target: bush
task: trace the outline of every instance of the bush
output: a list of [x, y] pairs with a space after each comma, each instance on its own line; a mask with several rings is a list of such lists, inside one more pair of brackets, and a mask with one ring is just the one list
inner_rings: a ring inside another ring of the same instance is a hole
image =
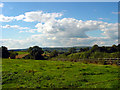
[[71, 48], [69, 49], [69, 53], [73, 54], [71, 53], [76, 53], [76, 51], [77, 53], [76, 48], [72, 47], [74, 48]]
[[80, 57], [80, 53], [76, 53], [68, 55], [68, 58], [75, 59], [79, 59]]
[[15, 59], [16, 58], [16, 54], [15, 53], [11, 53], [10, 56], [11, 59]]
[[17, 57], [15, 56], [19, 54], [17, 53], [12, 51], [11, 53], [10, 51], [10, 57], [11, 59], [15, 59]]
[[29, 53], [28, 56], [27, 54], [24, 58], [23, 56], [23, 59], [31, 59], [31, 57]]
[[71, 54], [69, 52], [65, 52], [64, 51], [63, 55], [67, 56]]
[[58, 56], [58, 52], [59, 51], [55, 50], [54, 51], [50, 53], [50, 57], [52, 57], [50, 58]]

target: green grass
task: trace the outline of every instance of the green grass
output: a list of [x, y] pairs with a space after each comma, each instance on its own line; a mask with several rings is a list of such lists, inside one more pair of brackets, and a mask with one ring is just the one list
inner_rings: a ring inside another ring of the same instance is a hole
[[90, 64], [86, 64], [78, 62], [60, 61], [55, 61], [37, 60], [32, 60], [14, 59], [3, 59], [2, 62], [2, 87], [5, 88], [117, 88], [119, 85], [119, 77], [118, 79], [119, 68], [118, 66], [102, 65]]
[[19, 54], [17, 55], [28, 54], [28, 52], [19, 51], [16, 51], [15, 52]]

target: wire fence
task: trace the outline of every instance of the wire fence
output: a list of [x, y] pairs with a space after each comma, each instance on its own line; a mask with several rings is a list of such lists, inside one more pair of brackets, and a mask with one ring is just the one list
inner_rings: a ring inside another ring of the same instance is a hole
[[110, 65], [108, 64], [112, 65], [113, 64], [120, 65], [120, 58], [102, 58], [88, 59], [89, 58], [84, 59], [80, 59], [66, 58], [58, 58], [54, 60], [65, 61], [77, 62], [90, 63], [94, 63], [98, 64], [101, 63], [99, 64]]

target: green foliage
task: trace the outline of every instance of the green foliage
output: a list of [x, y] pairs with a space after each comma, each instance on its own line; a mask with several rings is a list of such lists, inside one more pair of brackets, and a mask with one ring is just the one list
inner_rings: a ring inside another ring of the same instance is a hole
[[17, 54], [11, 53], [10, 56], [11, 59], [15, 59], [16, 55]]
[[64, 51], [63, 55], [67, 56], [71, 54], [69, 52], [65, 52]]
[[3, 59], [2, 64], [2, 88], [37, 88], [35, 89], [44, 88], [110, 88], [114, 89], [119, 87], [119, 83], [118, 83], [120, 78], [118, 77], [119, 71], [120, 68], [116, 66], [106, 65], [105, 65], [85, 64], [80, 62], [71, 62], [67, 61], [61, 62], [63, 61], [59, 61], [33, 60], [15, 59], [10, 59], [12, 60], [7, 59]]
[[[8, 58], [10, 56], [10, 53], [8, 51], [7, 47], [4, 46], [0, 47], [0, 54], [2, 54], [2, 55], [0, 55], [0, 58]], [[2, 57], [1, 57], [2, 56]]]
[[77, 53], [76, 48], [72, 47], [74, 48], [71, 48], [69, 49], [69, 53], [73, 54], [71, 53], [76, 53], [76, 51]]
[[81, 48], [79, 52], [80, 53], [73, 53], [67, 56], [68, 58], [75, 59], [89, 59], [104, 58], [120, 58], [120, 51], [117, 51], [120, 45], [116, 46], [116, 45], [111, 46], [113, 47], [106, 47], [102, 46], [104, 47], [99, 47], [98, 45], [94, 45], [90, 50], [87, 48]]
[[85, 59], [89, 58], [89, 57], [91, 53], [90, 51], [88, 51], [84, 52], [76, 53], [68, 55], [68, 58], [77, 59]]
[[74, 59], [79, 59], [80, 55], [79, 53], [73, 53], [75, 54], [71, 54], [67, 56], [67, 57], [71, 59], [71, 58]]
[[91, 52], [100, 51], [99, 46], [98, 45], [94, 45], [91, 49]]
[[15, 59], [17, 57], [15, 56], [19, 54], [13, 51], [10, 52], [10, 57], [11, 59]]
[[90, 57], [90, 58], [94, 58], [92, 59], [97, 58], [105, 58], [104, 55], [105, 57], [106, 53], [99, 52], [95, 52], [91, 54]]
[[40, 54], [43, 54], [45, 52], [42, 50], [43, 49], [37, 46], [32, 46], [34, 47], [30, 47], [28, 50], [28, 51], [30, 54], [30, 58], [33, 59], [38, 60], [43, 59], [43, 56]]
[[24, 57], [22, 58], [25, 59], [29, 59], [34, 58], [29, 54]]
[[51, 59], [53, 57], [59, 56], [58, 55], [58, 51], [57, 50], [53, 50], [50, 54]]
[[46, 50], [45, 49], [44, 54], [50, 54], [51, 52], [52, 51]]
[[89, 50], [89, 47], [85, 47], [87, 48], [80, 48], [80, 51], [78, 52], [84, 52]]
[[86, 51], [88, 52], [83, 52], [71, 54], [67, 56], [67, 58], [76, 59], [91, 59], [104, 58], [120, 58], [120, 52], [111, 53], [99, 52], [95, 52], [91, 53], [91, 51]]
[[118, 44], [117, 49], [120, 53], [120, 44]]

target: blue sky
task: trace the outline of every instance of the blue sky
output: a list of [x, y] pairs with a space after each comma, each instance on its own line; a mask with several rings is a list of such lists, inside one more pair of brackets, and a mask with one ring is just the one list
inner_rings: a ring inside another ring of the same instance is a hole
[[[117, 27], [116, 23], [118, 22], [118, 3], [116, 2], [65, 2], [67, 3], [59, 2], [55, 3], [51, 2], [45, 2], [47, 3], [39, 2], [18, 2], [4, 2], [2, 7], [2, 18], [0, 19], [2, 23], [1, 27], [2, 29], [2, 39], [3, 45], [7, 46], [9, 48], [23, 48], [36, 45], [43, 47], [46, 46], [50, 47], [63, 46], [75, 46], [92, 45], [96, 44], [101, 45], [108, 45], [117, 44]], [[18, 20], [17, 20], [15, 16], [19, 16], [22, 18]], [[49, 13], [50, 15], [50, 20], [46, 17]], [[31, 34], [30, 30], [35, 30]], [[15, 42], [11, 44], [10, 45], [10, 41]], [[27, 40], [28, 41], [28, 45], [26, 45]], [[22, 29], [26, 27], [28, 29]], [[23, 15], [24, 19], [23, 17], [19, 15]], [[78, 22], [81, 20], [83, 22]], [[40, 18], [42, 17], [43, 21]], [[66, 41], [68, 42], [66, 45]], [[88, 39], [88, 42], [84, 42], [87, 41]], [[42, 12], [42, 14], [39, 13]], [[61, 30], [63, 29], [64, 31]]]
[[119, 0], [33, 0], [35, 1], [31, 0], [16, 0], [18, 1], [14, 0], [4, 0], [4, 2], [119, 2]]
[[85, 2], [81, 2], [77, 3], [79, 2], [72, 3], [74, 2], [64, 3], [55, 3], [49, 2], [51, 3], [46, 2], [48, 3], [37, 2], [33, 3], [33, 2], [28, 3], [26, 2], [21, 3], [5, 2], [4, 4], [4, 8], [2, 10], [4, 11], [2, 12], [6, 17], [6, 15], [9, 16], [14, 16], [22, 14], [26, 12], [35, 11], [43, 10], [42, 11], [53, 13], [51, 12], [64, 12], [64, 16], [62, 17], [67, 17], [85, 20], [91, 20], [89, 19], [96, 20], [96, 19], [101, 17], [104, 18], [108, 18], [112, 19], [107, 22], [116, 22], [117, 20], [116, 15], [112, 14], [112, 12], [117, 12], [118, 10], [118, 3], [108, 2], [104, 3], [106, 2], [100, 2], [94, 3], [96, 2], [91, 2], [87, 3], [89, 2], [83, 3]]

